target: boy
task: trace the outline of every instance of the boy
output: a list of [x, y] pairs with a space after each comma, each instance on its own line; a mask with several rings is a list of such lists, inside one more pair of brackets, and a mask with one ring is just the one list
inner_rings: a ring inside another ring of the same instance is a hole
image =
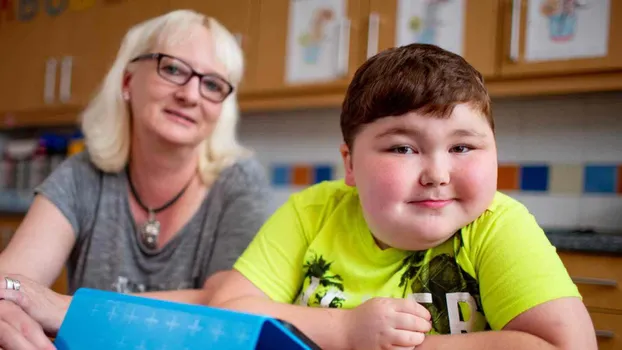
[[345, 144], [340, 148], [346, 172], [344, 180], [320, 183], [292, 196], [265, 224], [211, 300], [211, 305], [273, 316], [291, 322], [323, 348], [340, 349], [578, 349], [596, 349], [594, 329], [577, 290], [534, 217], [518, 201], [496, 191], [497, 159], [490, 99], [480, 74], [459, 56], [432, 45], [414, 44], [382, 52], [361, 65], [346, 93], [341, 115], [341, 127]]

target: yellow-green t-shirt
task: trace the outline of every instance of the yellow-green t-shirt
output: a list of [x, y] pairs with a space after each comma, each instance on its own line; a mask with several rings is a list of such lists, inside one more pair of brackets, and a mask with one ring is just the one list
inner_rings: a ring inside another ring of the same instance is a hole
[[265, 224], [234, 267], [274, 301], [320, 307], [354, 308], [372, 297], [412, 298], [430, 310], [433, 320], [433, 334], [448, 334], [501, 329], [513, 318], [536, 305], [561, 297], [580, 297], [559, 257], [534, 218], [522, 204], [508, 196], [498, 192], [489, 208], [478, 218], [440, 245], [425, 251], [404, 251], [393, 248], [382, 250], [376, 244], [363, 216], [356, 189], [339, 180], [315, 185], [293, 195]]

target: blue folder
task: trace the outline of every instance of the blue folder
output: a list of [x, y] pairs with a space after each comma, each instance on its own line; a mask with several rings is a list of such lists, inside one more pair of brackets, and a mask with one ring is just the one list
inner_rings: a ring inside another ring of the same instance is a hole
[[54, 343], [59, 350], [105, 349], [109, 350], [120, 349], [134, 350], [251, 349], [312, 350], [320, 348], [293, 326], [287, 323], [273, 318], [221, 309], [152, 299], [111, 292], [83, 288], [78, 290], [75, 294]]

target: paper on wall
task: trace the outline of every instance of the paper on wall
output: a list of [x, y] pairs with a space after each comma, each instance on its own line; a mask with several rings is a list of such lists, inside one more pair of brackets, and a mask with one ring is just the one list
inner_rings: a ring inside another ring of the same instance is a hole
[[557, 60], [598, 57], [606, 56], [608, 51], [610, 16], [610, 0], [529, 0], [526, 34], [525, 60], [532, 61]]
[[465, 19], [465, 0], [398, 0], [396, 20], [396, 46], [401, 46], [416, 42], [423, 43], [434, 44], [447, 50], [462, 56], [463, 50]]
[[333, 80], [342, 76], [338, 66], [339, 46], [348, 43], [340, 43], [339, 37], [340, 21], [347, 17], [346, 10], [346, 0], [291, 0], [289, 10], [286, 70], [285, 78], [288, 83], [303, 83], [327, 81]]

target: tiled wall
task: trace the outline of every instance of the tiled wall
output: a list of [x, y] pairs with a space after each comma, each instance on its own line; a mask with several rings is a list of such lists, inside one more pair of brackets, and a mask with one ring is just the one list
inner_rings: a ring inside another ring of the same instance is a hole
[[[553, 228], [592, 228], [602, 231], [622, 231], [622, 92], [561, 96], [541, 98], [503, 99], [493, 101], [493, 111], [497, 127], [500, 170], [499, 189], [523, 202], [534, 214], [542, 226]], [[277, 200], [275, 206], [284, 202], [290, 194], [314, 182], [342, 176], [343, 171], [338, 150], [341, 139], [339, 128], [339, 110], [332, 109], [244, 115], [240, 129], [240, 135], [243, 142], [254, 149], [271, 176]]]

